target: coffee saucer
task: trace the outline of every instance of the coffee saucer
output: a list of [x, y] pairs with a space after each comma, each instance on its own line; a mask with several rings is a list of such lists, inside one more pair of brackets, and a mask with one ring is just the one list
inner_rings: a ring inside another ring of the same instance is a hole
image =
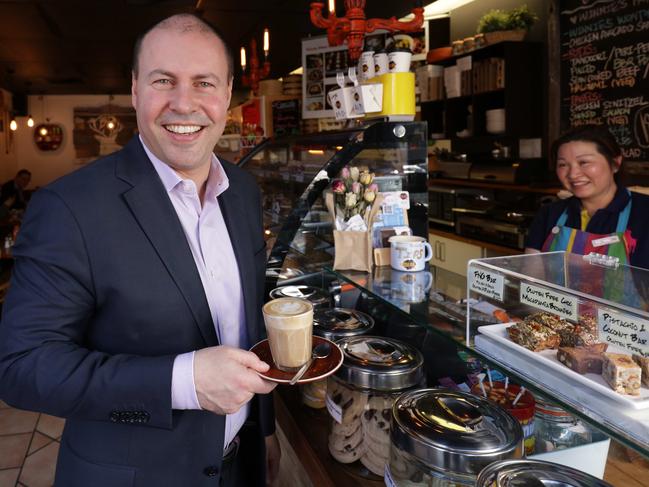
[[[297, 381], [297, 384], [302, 384], [319, 380], [327, 377], [336, 372], [343, 362], [343, 355], [341, 349], [333, 342], [324, 338], [314, 335], [312, 338], [312, 346], [314, 347], [321, 343], [328, 342], [331, 348], [329, 355], [325, 358], [315, 360], [301, 379]], [[270, 365], [270, 369], [266, 373], [257, 372], [265, 379], [275, 382], [288, 384], [296, 372], [288, 372], [277, 369], [273, 361], [268, 340], [266, 339], [259, 342], [249, 350], [254, 353], [263, 361]]]

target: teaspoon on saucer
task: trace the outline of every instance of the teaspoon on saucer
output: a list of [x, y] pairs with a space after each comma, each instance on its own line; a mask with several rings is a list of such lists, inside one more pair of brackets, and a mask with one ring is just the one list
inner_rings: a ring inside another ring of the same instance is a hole
[[318, 344], [313, 350], [311, 357], [298, 371], [292, 379], [290, 380], [289, 385], [294, 385], [308, 370], [312, 364], [315, 359], [319, 359], [326, 358], [329, 354], [331, 350], [331, 346], [326, 342]]

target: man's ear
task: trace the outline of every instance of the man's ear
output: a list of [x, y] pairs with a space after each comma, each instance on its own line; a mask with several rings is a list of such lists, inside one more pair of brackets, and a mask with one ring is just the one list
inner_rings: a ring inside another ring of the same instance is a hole
[[133, 74], [132, 72], [132, 82], [131, 91], [132, 101], [132, 105], [135, 109], [136, 105], [136, 100], [137, 96], [136, 91], [137, 79], [134, 72]]

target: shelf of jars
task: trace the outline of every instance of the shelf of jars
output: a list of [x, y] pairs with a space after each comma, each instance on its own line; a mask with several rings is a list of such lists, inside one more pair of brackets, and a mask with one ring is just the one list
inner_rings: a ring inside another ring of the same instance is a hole
[[[575, 321], [586, 316], [594, 317], [600, 327], [600, 335], [612, 352], [619, 352], [624, 326], [638, 327], [637, 338], [631, 338], [633, 331], [628, 332], [629, 359], [636, 343], [643, 341], [649, 315], [649, 271], [623, 266], [614, 269], [585, 265], [582, 256], [558, 253], [479, 259], [470, 263], [468, 278], [434, 267], [418, 273], [402, 273], [387, 267], [375, 267], [371, 274], [351, 271], [337, 271], [326, 265], [324, 269], [340, 280], [390, 307], [417, 326], [449, 342], [536, 394], [548, 397], [559, 406], [609, 436], [649, 457], [649, 391], [644, 384], [638, 397], [617, 393], [600, 378], [584, 377], [575, 379], [576, 373], [555, 360], [549, 365], [545, 359], [529, 357], [535, 353], [509, 342], [503, 329], [515, 321], [543, 312], [533, 297], [523, 296], [521, 289], [539, 293], [550, 291], [553, 299], [569, 302], [577, 310]], [[502, 295], [483, 293], [479, 288], [469, 288], [467, 301], [467, 281], [472, 285], [474, 273], [495, 276], [502, 285]], [[614, 296], [608, 295], [610, 289], [623, 289]], [[599, 282], [607, 286], [592, 285]], [[596, 385], [588, 383], [596, 379]]]

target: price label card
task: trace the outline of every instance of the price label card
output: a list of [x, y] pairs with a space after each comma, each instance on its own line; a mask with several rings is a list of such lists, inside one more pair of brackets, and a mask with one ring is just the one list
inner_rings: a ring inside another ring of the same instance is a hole
[[636, 353], [645, 356], [649, 356], [649, 322], [632, 316], [616, 312], [599, 309], [598, 314], [599, 337], [601, 341], [619, 346], [627, 350], [631, 353]]
[[547, 288], [537, 286], [523, 282], [520, 283], [520, 302], [536, 308], [545, 311], [558, 315], [563, 318], [574, 321], [578, 321], [577, 306], [577, 300], [575, 297], [554, 291]]
[[498, 300], [502, 302], [503, 300], [504, 280], [504, 276], [498, 273], [492, 271], [488, 271], [481, 268], [470, 267], [469, 270], [470, 286], [470, 290], [474, 291], [478, 293]]
[[328, 411], [333, 419], [342, 425], [342, 408], [333, 401], [327, 393], [325, 400], [325, 404]]

